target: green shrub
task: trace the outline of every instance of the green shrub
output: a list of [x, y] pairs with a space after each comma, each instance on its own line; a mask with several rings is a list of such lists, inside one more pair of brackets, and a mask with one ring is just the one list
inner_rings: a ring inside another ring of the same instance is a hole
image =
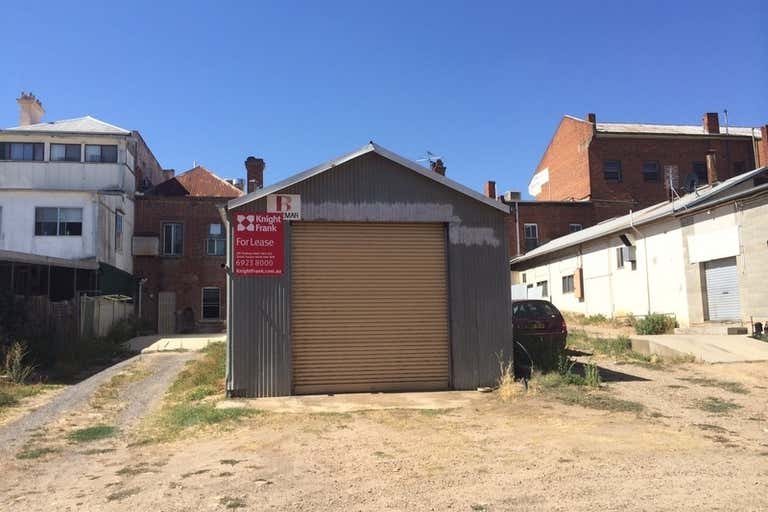
[[34, 370], [34, 366], [27, 364], [29, 357], [29, 351], [26, 344], [17, 341], [10, 346], [5, 356], [4, 371], [7, 377], [13, 382], [17, 384], [24, 384], [27, 379]]
[[594, 387], [599, 387], [601, 383], [601, 379], [598, 367], [593, 363], [589, 363], [585, 365], [585, 374], [584, 381], [587, 386]]
[[637, 334], [646, 335], [664, 334], [672, 331], [676, 325], [675, 319], [673, 317], [657, 313], [653, 313], [642, 318], [635, 318], [633, 327], [634, 327]]
[[597, 324], [606, 323], [610, 320], [604, 315], [602, 314], [596, 314], [592, 315], [589, 315], [584, 318], [584, 324]]

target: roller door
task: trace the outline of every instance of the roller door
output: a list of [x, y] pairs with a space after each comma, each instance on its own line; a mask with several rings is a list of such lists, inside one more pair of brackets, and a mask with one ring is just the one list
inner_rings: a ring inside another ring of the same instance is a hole
[[741, 315], [736, 258], [726, 258], [705, 262], [705, 275], [709, 316], [710, 321], [740, 320]]
[[441, 224], [313, 223], [293, 223], [291, 244], [293, 385], [295, 394], [319, 393], [446, 389], [449, 385], [449, 346], [445, 227]]

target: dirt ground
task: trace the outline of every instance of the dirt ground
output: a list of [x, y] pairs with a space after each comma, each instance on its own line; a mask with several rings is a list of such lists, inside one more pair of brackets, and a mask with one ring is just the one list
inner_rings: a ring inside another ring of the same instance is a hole
[[[373, 411], [344, 414], [259, 414], [223, 429], [199, 431], [173, 443], [137, 445], [131, 431], [88, 443], [57, 443], [58, 451], [30, 459], [4, 458], [0, 483], [0, 510], [127, 510], [138, 511], [227, 510], [438, 510], [496, 511], [509, 510], [768, 510], [768, 364], [699, 365], [689, 364], [658, 369], [634, 364], [617, 364], [605, 357], [597, 359], [607, 382], [605, 393], [645, 405], [641, 413], [612, 412], [562, 404], [542, 392], [531, 392], [505, 404], [492, 394], [477, 394], [471, 406], [451, 410]], [[73, 426], [66, 422], [55, 425], [58, 440]], [[104, 411], [79, 410], [78, 419]], [[46, 436], [50, 430], [30, 435]]]

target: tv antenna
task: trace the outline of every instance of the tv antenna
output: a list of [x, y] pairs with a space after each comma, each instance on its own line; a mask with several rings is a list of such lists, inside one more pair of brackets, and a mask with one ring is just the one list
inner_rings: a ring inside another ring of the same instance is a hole
[[440, 159], [442, 158], [442, 157], [435, 154], [428, 150], [427, 150], [425, 156], [421, 158], [417, 159], [417, 162], [429, 162], [430, 166], [431, 166], [435, 163]]

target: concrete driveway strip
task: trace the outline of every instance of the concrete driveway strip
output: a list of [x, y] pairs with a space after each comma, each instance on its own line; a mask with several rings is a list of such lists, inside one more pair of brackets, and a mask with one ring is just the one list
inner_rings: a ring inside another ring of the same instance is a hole
[[30, 436], [34, 430], [48, 425], [64, 414], [78, 409], [87, 405], [90, 398], [101, 385], [106, 383], [121, 371], [141, 358], [148, 362], [151, 373], [148, 377], [128, 386], [121, 397], [126, 400], [127, 406], [118, 416], [118, 427], [122, 429], [129, 428], [158, 402], [174, 377], [183, 367], [185, 362], [195, 357], [196, 353], [167, 353], [135, 356], [112, 366], [82, 381], [63, 390], [49, 402], [14, 421], [0, 428], [0, 458], [7, 457], [16, 452]]
[[768, 361], [768, 343], [750, 338], [746, 336], [730, 335], [672, 334], [674, 335], [638, 335], [632, 336], [633, 348], [642, 352], [651, 353], [656, 353], [660, 355], [690, 354], [695, 356], [697, 360], [709, 363], [722, 363], [745, 362]]

